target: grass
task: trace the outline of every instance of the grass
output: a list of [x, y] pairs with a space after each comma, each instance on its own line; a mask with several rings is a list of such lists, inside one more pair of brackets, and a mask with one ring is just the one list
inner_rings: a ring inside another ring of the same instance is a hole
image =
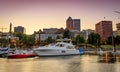
[[120, 45], [117, 45], [116, 48], [120, 48]]
[[[99, 47], [104, 48], [113, 48], [113, 46], [111, 45], [102, 45]], [[120, 45], [117, 45], [114, 47], [119, 48], [120, 48]]]
[[112, 48], [114, 46], [110, 45], [102, 45], [99, 47], [104, 48]]

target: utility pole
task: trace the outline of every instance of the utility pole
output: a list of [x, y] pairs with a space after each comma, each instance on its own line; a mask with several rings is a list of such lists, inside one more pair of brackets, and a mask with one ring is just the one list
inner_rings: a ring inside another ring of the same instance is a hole
[[114, 36], [112, 34], [112, 39], [113, 51], [113, 58], [112, 58], [115, 62], [116, 60], [116, 51], [114, 39]]
[[113, 48], [113, 52], [117, 52], [116, 51], [114, 40], [114, 36], [112, 34], [112, 42]]
[[99, 51], [98, 40], [97, 38], [97, 47], [96, 45], [97, 49], [97, 55]]

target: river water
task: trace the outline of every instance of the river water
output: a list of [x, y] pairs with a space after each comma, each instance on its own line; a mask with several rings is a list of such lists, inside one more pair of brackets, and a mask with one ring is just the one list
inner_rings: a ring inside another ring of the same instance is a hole
[[117, 62], [113, 63], [107, 63], [103, 61], [101, 62], [99, 61], [103, 59], [101, 59], [97, 56], [93, 55], [84, 55], [80, 56], [69, 56], [53, 57], [38, 57], [32, 58], [18, 59], [14, 59], [0, 58], [0, 72], [120, 72], [120, 59], [117, 59]]

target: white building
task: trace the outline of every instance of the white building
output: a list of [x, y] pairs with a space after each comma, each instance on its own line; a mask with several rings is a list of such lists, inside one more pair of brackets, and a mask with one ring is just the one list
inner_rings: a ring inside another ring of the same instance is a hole
[[62, 36], [64, 29], [60, 28], [62, 29], [52, 28], [53, 29], [49, 28], [51, 29], [43, 29], [43, 31], [34, 32], [35, 37], [36, 41], [42, 40], [43, 41], [47, 39], [48, 37], [52, 37], [52, 39], [56, 39], [57, 36], [63, 37]]
[[84, 30], [79, 34], [82, 36], [87, 40], [88, 38], [88, 36], [90, 33], [94, 33], [95, 31], [96, 30], [87, 29], [85, 30]]

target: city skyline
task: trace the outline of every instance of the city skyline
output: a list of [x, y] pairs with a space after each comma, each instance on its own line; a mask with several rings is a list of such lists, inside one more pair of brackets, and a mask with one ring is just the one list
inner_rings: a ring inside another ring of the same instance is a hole
[[[116, 30], [116, 23], [120, 22], [120, 18], [119, 20], [120, 14], [113, 12], [116, 11], [120, 11], [119, 6], [120, 8], [120, 1], [118, 0], [0, 0], [0, 27], [3, 27], [8, 29], [3, 31], [5, 32], [5, 31], [9, 32], [9, 28], [10, 22], [12, 23], [13, 27], [14, 27], [18, 26], [22, 26], [26, 28], [26, 32], [27, 34], [31, 34], [35, 32], [33, 31], [38, 31], [39, 29], [48, 28], [61, 28], [61, 27], [65, 28], [66, 26], [66, 21], [69, 16], [71, 16], [74, 20], [74, 18], [82, 20], [81, 21], [81, 30], [86, 29], [95, 29], [95, 24], [103, 20], [108, 20], [113, 21], [113, 30]], [[12, 27], [12, 32], [13, 30], [13, 28]]]

